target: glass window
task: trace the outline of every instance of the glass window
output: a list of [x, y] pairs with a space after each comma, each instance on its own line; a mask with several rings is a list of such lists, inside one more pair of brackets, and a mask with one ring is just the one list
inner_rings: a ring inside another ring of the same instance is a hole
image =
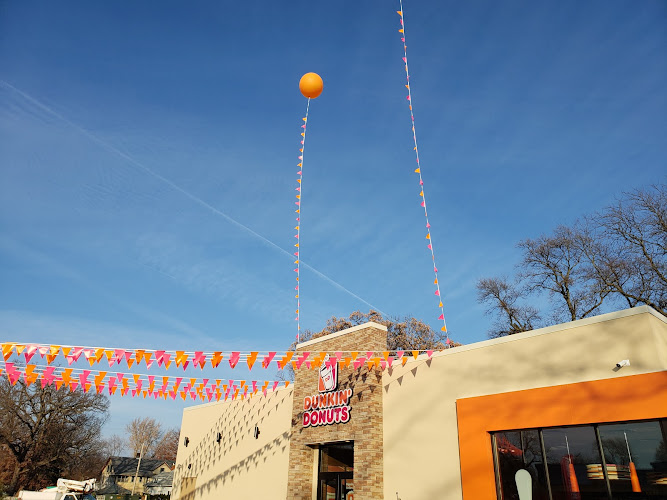
[[506, 431], [493, 433], [493, 438], [498, 494], [500, 500], [520, 500], [516, 476], [517, 472], [524, 468], [530, 475], [524, 473], [523, 481], [530, 480], [533, 500], [594, 500], [667, 499], [667, 419], [660, 420], [539, 429]]
[[524, 469], [530, 472], [533, 500], [549, 500], [547, 484], [543, 464], [539, 433], [536, 429], [535, 430], [500, 432], [494, 434], [495, 439], [498, 470], [500, 481], [501, 496], [505, 500], [520, 500], [516, 480], [517, 470]]
[[575, 498], [583, 500], [608, 500], [606, 484], [601, 469], [601, 459], [595, 430], [593, 426], [581, 426], [546, 429], [542, 431], [553, 500], [570, 500]]
[[616, 424], [600, 425], [599, 431], [605, 458], [610, 485], [614, 498], [632, 498], [633, 493], [635, 497], [648, 498], [667, 498], [667, 449], [665, 445], [665, 436], [660, 422], [656, 421], [632, 422]]

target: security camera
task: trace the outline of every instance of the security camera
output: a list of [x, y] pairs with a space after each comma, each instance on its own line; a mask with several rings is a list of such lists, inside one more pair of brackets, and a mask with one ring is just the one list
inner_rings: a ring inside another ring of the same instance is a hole
[[616, 367], [619, 368], [630, 365], [630, 361], [627, 359], [621, 361], [617, 363], [616, 362]]

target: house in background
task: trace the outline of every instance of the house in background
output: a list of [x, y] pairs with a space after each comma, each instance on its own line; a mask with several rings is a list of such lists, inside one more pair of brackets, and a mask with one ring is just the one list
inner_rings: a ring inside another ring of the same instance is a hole
[[[96, 493], [98, 500], [117, 500], [131, 495], [133, 491], [135, 495], [153, 494], [160, 494], [164, 498], [162, 491], [166, 491], [166, 487], [158, 488], [153, 487], [154, 493], [149, 492], [148, 483], [155, 478], [160, 478], [160, 484], [166, 484], [165, 474], [169, 474], [173, 477], [174, 462], [160, 459], [150, 459], [142, 458], [139, 463], [139, 458], [123, 457], [110, 457], [101, 472], [100, 488]], [[169, 481], [169, 494], [170, 494], [171, 481]]]
[[145, 490], [148, 496], [152, 500], [165, 500], [171, 497], [173, 478], [174, 474], [173, 470], [168, 470], [170, 471], [161, 472], [149, 479], [145, 485]]

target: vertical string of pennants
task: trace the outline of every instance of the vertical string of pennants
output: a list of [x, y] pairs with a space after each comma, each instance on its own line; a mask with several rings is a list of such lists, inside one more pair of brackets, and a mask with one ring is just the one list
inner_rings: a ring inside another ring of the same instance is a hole
[[300, 293], [299, 289], [300, 285], [300, 238], [301, 216], [302, 187], [304, 154], [309, 108], [311, 98], [308, 98], [306, 111], [305, 115], [302, 119], [304, 123], [301, 126], [302, 129], [298, 160], [298, 163], [296, 195], [297, 201], [295, 202], [297, 206], [296, 213], [296, 233], [295, 237], [297, 241], [295, 245], [296, 251], [294, 251], [296, 268], [293, 270], [296, 274], [296, 292], [295, 297], [297, 302], [296, 313], [297, 330], [296, 341], [300, 342]]
[[[406, 82], [405, 86], [408, 92], [407, 99], [410, 113], [415, 154], [417, 167], [414, 172], [418, 174], [420, 190], [421, 204], [424, 210], [427, 231], [426, 238], [428, 242], [427, 246], [430, 251], [433, 263], [435, 294], [439, 302], [440, 315], [437, 319], [443, 322], [441, 331], [447, 333], [447, 328], [444, 313], [444, 308], [438, 278], [438, 270], [435, 259], [435, 255], [433, 242], [431, 234], [431, 226], [429, 221], [424, 190], [424, 184], [421, 171], [421, 166], [415, 126], [415, 120], [412, 99], [412, 93], [410, 83], [410, 75], [409, 71], [403, 7], [402, 0], [399, 0], [400, 8], [397, 12], [400, 17], [400, 29], [398, 30], [401, 35], [401, 39], [404, 54], [402, 59], [404, 63], [406, 78]], [[446, 344], [450, 346], [451, 342], [447, 334]]]

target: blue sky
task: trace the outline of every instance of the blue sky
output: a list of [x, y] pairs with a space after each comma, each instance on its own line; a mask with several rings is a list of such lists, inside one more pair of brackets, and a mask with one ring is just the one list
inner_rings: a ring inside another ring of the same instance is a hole
[[[438, 328], [438, 310], [415, 169], [396, 2], [372, 1], [333, 4], [318, 2], [28, 2], [0, 2], [0, 324], [3, 340], [12, 341], [196, 350], [285, 349], [295, 337], [293, 252], [296, 167], [305, 98], [297, 91], [300, 75], [313, 70], [324, 78], [324, 93], [311, 103], [303, 173], [301, 236], [301, 297], [301, 327], [319, 330], [328, 318], [374, 307], [391, 316], [415, 315]], [[513, 273], [519, 240], [540, 235], [611, 203], [622, 191], [664, 180], [667, 151], [667, 5], [661, 0], [638, 1], [405, 2], [404, 8], [414, 110], [432, 236], [447, 322], [452, 338], [464, 344], [484, 340], [491, 321], [476, 300], [475, 282], [480, 278]], [[182, 403], [150, 402], [114, 397], [106, 434], [117, 432], [136, 415], [159, 415], [167, 426], [179, 426]], [[222, 370], [220, 376], [238, 378], [239, 373]]]

